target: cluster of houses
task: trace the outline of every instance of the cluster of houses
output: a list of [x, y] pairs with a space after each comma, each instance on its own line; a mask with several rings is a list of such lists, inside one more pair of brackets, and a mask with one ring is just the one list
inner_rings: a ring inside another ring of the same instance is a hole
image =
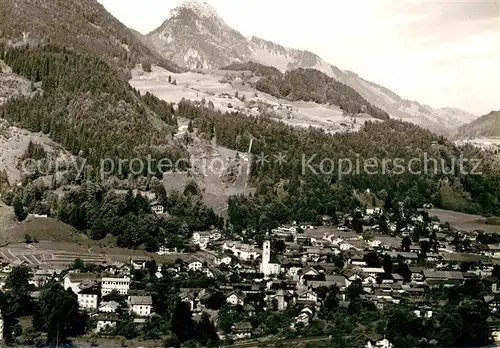
[[[44, 267], [33, 270], [33, 275], [29, 282], [36, 290], [30, 294], [35, 298], [40, 294], [39, 289], [48, 283], [55, 280], [61, 283], [65, 290], [71, 289], [77, 296], [78, 303], [81, 310], [85, 310], [97, 319], [97, 332], [116, 325], [119, 320], [119, 314], [127, 310], [134, 318], [135, 323], [144, 323], [153, 312], [153, 303], [151, 295], [130, 292], [131, 276], [131, 271], [144, 268], [148, 259], [131, 259], [130, 264], [118, 262], [105, 266], [104, 272], [110, 276], [100, 277], [91, 272], [82, 273], [78, 271]], [[4, 288], [7, 275], [11, 272], [13, 267], [22, 265], [31, 266], [25, 263], [17, 261], [17, 262], [5, 265], [2, 269], [2, 276], [0, 280], [0, 288]], [[123, 308], [122, 304], [107, 298], [114, 294], [125, 299], [126, 306]]]
[[117, 263], [109, 267], [108, 273], [116, 273], [112, 276], [106, 277], [98, 277], [92, 273], [82, 273], [76, 272], [68, 273], [63, 277], [62, 282], [65, 289], [71, 289], [77, 296], [80, 308], [86, 310], [93, 315], [97, 317], [97, 332], [107, 328], [114, 327], [119, 320], [120, 307], [120, 303], [113, 300], [105, 300], [113, 294], [117, 294], [126, 298], [126, 310], [135, 317], [134, 322], [139, 324], [145, 322], [147, 318], [153, 313], [153, 301], [151, 295], [143, 294], [135, 294], [130, 291], [130, 287], [131, 279], [130, 274], [133, 269], [142, 269], [146, 266], [147, 259], [132, 259], [130, 265]]
[[[255, 310], [253, 305], [256, 295], [261, 295], [268, 307], [280, 311], [299, 303], [305, 306], [292, 325], [292, 329], [298, 325], [307, 325], [322, 306], [324, 290], [334, 286], [340, 290], [340, 303], [347, 306], [350, 300], [346, 295], [347, 288], [356, 281], [360, 282], [363, 290], [362, 298], [371, 301], [381, 310], [384, 306], [397, 305], [403, 299], [414, 307], [414, 314], [419, 317], [431, 317], [439, 304], [430, 304], [424, 300], [426, 288], [438, 286], [456, 286], [473, 277], [486, 278], [490, 283], [489, 295], [484, 298], [493, 314], [500, 308], [498, 287], [500, 279], [492, 274], [500, 246], [490, 245], [476, 253], [466, 253], [456, 252], [450, 234], [446, 234], [447, 227], [435, 222], [430, 222], [425, 227], [439, 235], [441, 242], [433, 250], [423, 253], [420, 243], [430, 238], [423, 238], [412, 242], [405, 251], [402, 247], [402, 238], [412, 236], [414, 225], [398, 229], [399, 236], [377, 234], [378, 226], [374, 225], [365, 230], [376, 233], [372, 238], [365, 238], [345, 226], [333, 227], [321, 237], [315, 238], [301, 232], [314, 228], [310, 226], [282, 226], [273, 231], [273, 239], [284, 241], [285, 248], [277, 255], [272, 255], [270, 240], [265, 241], [260, 248], [251, 243], [218, 239], [211, 244], [209, 235], [205, 237], [208, 242], [208, 250], [214, 254], [210, 263], [216, 266], [226, 275], [239, 275], [238, 282], [220, 284], [219, 289], [185, 289], [181, 295], [183, 301], [188, 301], [194, 313], [204, 311], [203, 300], [214, 290], [225, 294], [227, 303], [242, 306], [245, 313], [250, 317]], [[370, 265], [369, 254], [376, 254], [380, 260], [389, 255], [393, 265], [400, 263], [406, 265], [407, 274], [397, 273], [380, 265], [375, 267]], [[255, 330], [248, 321], [234, 324], [234, 338], [247, 337]], [[390, 342], [381, 338], [377, 340], [368, 339], [367, 347], [391, 347]], [[479, 260], [471, 263], [466, 271], [461, 268], [461, 262]], [[475, 240], [475, 233], [463, 233], [471, 240]], [[413, 220], [417, 223], [424, 223], [422, 217], [416, 216]], [[388, 228], [396, 230], [396, 223], [389, 223]], [[341, 265], [334, 263], [334, 258], [343, 260]], [[371, 215], [379, 212], [374, 210], [365, 213]]]
[[[447, 227], [431, 221], [426, 227], [438, 235], [441, 242], [430, 251], [422, 252], [421, 243], [427, 239], [413, 240], [403, 251], [402, 242], [403, 237], [411, 237], [414, 229], [411, 225], [398, 229], [399, 236], [379, 234], [377, 225], [371, 226], [363, 232], [371, 232], [371, 236], [357, 234], [347, 226], [325, 226], [318, 228], [308, 225], [298, 226], [294, 224], [277, 228], [272, 231], [272, 237], [267, 239], [259, 246], [242, 238], [238, 240], [226, 240], [219, 231], [195, 232], [191, 239], [203, 250], [197, 258], [185, 263], [184, 267], [173, 268], [173, 272], [201, 272], [209, 277], [222, 276], [216, 279], [225, 279], [212, 288], [181, 288], [178, 295], [181, 301], [188, 303], [194, 316], [200, 317], [203, 312], [208, 312], [217, 325], [217, 311], [211, 311], [206, 306], [208, 300], [214, 295], [222, 296], [224, 302], [233, 306], [240, 306], [246, 320], [234, 323], [230, 334], [233, 339], [247, 338], [257, 333], [249, 320], [263, 304], [266, 310], [283, 311], [300, 303], [302, 310], [292, 321], [291, 330], [310, 325], [312, 320], [325, 304], [325, 292], [334, 287], [338, 290], [338, 299], [341, 306], [349, 306], [348, 288], [354, 283], [360, 284], [362, 291], [361, 298], [373, 302], [378, 309], [399, 304], [403, 299], [413, 307], [413, 311], [417, 317], [432, 317], [439, 305], [424, 300], [426, 289], [437, 286], [455, 286], [461, 284], [468, 278], [479, 277], [488, 279], [490, 285], [488, 295], [483, 298], [493, 314], [500, 308], [500, 280], [493, 271], [500, 255], [500, 246], [488, 245], [473, 253], [461, 253], [455, 251], [452, 240], [457, 238], [446, 233]], [[150, 294], [130, 291], [131, 277], [134, 270], [146, 269], [148, 258], [132, 258], [128, 264], [116, 263], [104, 266], [106, 277], [99, 277], [94, 274], [50, 269], [36, 269], [31, 282], [37, 289], [52, 279], [58, 279], [66, 289], [70, 289], [77, 295], [79, 306], [97, 318], [97, 331], [115, 326], [119, 319], [118, 313], [127, 311], [132, 314], [136, 323], [142, 323], [154, 313], [153, 300]], [[391, 343], [384, 338], [367, 336], [367, 347], [392, 347]], [[463, 232], [460, 237], [474, 243], [478, 234]], [[113, 293], [123, 296], [126, 300], [119, 303], [110, 298]], [[4, 275], [12, 270], [13, 263], [2, 268]], [[389, 257], [392, 265], [388, 268], [382, 261]], [[363, 213], [374, 216], [379, 211], [371, 210]], [[422, 224], [424, 220], [417, 216], [414, 222]], [[161, 265], [155, 275], [162, 278]], [[467, 270], [461, 265], [462, 261], [468, 261]], [[405, 272], [401, 272], [401, 267], [396, 269], [396, 265], [404, 265]], [[0, 278], [0, 289], [4, 283], [5, 276]], [[391, 232], [393, 223], [389, 223], [388, 228]], [[477, 258], [482, 262], [469, 262]], [[377, 262], [373, 264], [374, 255]]]

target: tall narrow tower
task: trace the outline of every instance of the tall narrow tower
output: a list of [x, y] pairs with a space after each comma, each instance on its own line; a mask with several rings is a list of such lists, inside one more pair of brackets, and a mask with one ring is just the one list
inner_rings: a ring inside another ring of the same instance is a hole
[[271, 250], [270, 245], [270, 241], [267, 240], [263, 242], [263, 251], [262, 255], [261, 272], [265, 274], [265, 275], [269, 275], [270, 271], [269, 267], [270, 259], [270, 254]]
[[267, 240], [263, 242], [263, 262], [266, 262], [264, 263], [269, 264], [270, 260], [270, 251], [271, 253], [270, 245], [271, 245], [270, 241]]
[[2, 344], [3, 338], [4, 324], [3, 315], [0, 310], [0, 345]]

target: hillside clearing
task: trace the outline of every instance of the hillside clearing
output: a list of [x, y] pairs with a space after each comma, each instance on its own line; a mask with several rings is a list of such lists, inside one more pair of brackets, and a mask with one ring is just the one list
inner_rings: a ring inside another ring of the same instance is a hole
[[469, 231], [478, 230], [482, 230], [488, 233], [500, 233], [500, 226], [496, 225], [491, 225], [485, 224], [486, 218], [482, 216], [457, 212], [448, 210], [438, 209], [430, 209], [426, 211], [429, 213], [429, 216], [437, 216], [442, 223], [449, 222], [451, 226], [461, 230]]
[[[131, 86], [137, 89], [142, 93], [148, 92], [167, 102], [178, 103], [183, 99], [195, 101], [205, 100], [214, 104], [214, 108], [224, 112], [229, 112], [239, 110], [249, 115], [257, 116], [261, 113], [252, 105], [265, 104], [272, 110], [273, 117], [292, 126], [303, 127], [319, 127], [331, 132], [357, 131], [367, 120], [374, 121], [379, 121], [368, 115], [359, 115], [355, 117], [345, 116], [340, 108], [336, 106], [300, 101], [294, 102], [276, 98], [268, 94], [253, 89], [248, 82], [243, 84], [237, 76], [229, 83], [222, 82], [228, 73], [234, 77], [245, 72], [240, 72], [216, 70], [203, 70], [202, 73], [196, 72], [189, 72], [177, 74], [153, 65], [151, 73], [144, 72], [139, 66], [132, 71], [132, 78], [129, 82]], [[245, 102], [235, 97], [237, 93], [239, 98], [245, 97]]]

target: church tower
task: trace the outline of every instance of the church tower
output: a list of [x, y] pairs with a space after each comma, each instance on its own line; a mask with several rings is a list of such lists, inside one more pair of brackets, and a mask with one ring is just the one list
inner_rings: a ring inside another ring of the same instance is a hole
[[262, 255], [261, 272], [267, 275], [270, 273], [269, 265], [270, 261], [271, 245], [270, 241], [268, 240], [267, 240], [263, 242], [263, 251]]
[[0, 347], [3, 339], [4, 323], [3, 316], [1, 312], [0, 310]]
[[263, 262], [266, 262], [264, 263], [269, 264], [270, 260], [270, 254], [271, 250], [270, 246], [271, 244], [269, 240], [267, 240], [263, 242]]

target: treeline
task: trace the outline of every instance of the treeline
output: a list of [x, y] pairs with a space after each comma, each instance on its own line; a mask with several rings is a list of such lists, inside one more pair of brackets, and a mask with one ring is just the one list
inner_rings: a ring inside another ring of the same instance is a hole
[[162, 120], [167, 124], [177, 127], [178, 125], [175, 115], [174, 103], [169, 103], [165, 101], [160, 99], [147, 91], [144, 95], [141, 95], [139, 91], [135, 90], [136, 94], [139, 96], [146, 106], [154, 112]]
[[109, 235], [115, 236], [119, 247], [134, 248], [140, 247], [152, 252], [158, 251], [160, 246], [165, 245], [169, 247], [182, 249], [186, 247], [185, 243], [190, 238], [193, 231], [206, 230], [212, 228], [222, 228], [224, 221], [202, 202], [199, 196], [172, 192], [168, 194], [158, 181], [154, 181], [152, 189], [157, 195], [158, 203], [163, 205], [171, 216], [167, 219], [156, 216], [151, 210], [149, 200], [139, 192], [134, 194], [131, 190], [119, 191], [90, 182], [86, 182], [66, 192], [60, 196], [44, 185], [41, 181], [37, 181], [15, 191], [2, 198], [9, 203], [16, 203], [17, 210], [24, 214], [29, 213], [46, 214], [66, 223], [87, 234], [93, 239], [99, 240]]
[[[464, 158], [486, 156], [469, 148], [459, 149], [446, 139], [412, 124], [395, 120], [380, 122], [367, 122], [359, 132], [351, 133], [329, 134], [320, 129], [295, 128], [264, 117], [252, 117], [234, 112], [225, 114], [209, 108], [203, 108], [183, 100], [178, 107], [178, 117], [189, 118], [197, 129], [209, 138], [215, 137], [219, 145], [245, 152], [253, 138], [252, 182], [258, 187], [255, 196], [233, 197], [229, 203], [229, 214], [232, 224], [242, 229], [249, 227], [266, 228], [273, 225], [294, 220], [303, 221], [316, 221], [322, 214], [331, 215], [336, 211], [345, 211], [359, 206], [360, 202], [354, 195], [355, 191], [362, 192], [368, 189], [380, 200], [385, 201], [387, 197], [393, 202], [404, 201], [408, 207], [418, 207], [425, 203], [432, 203], [436, 206], [465, 212], [498, 215], [500, 211], [500, 189], [498, 172], [488, 164], [488, 158], [483, 158], [483, 165], [475, 170], [482, 171], [483, 175], [463, 175], [457, 160], [462, 153]], [[378, 166], [374, 174], [364, 170], [363, 163], [374, 157]], [[341, 172], [338, 163], [345, 163], [349, 159], [353, 166], [350, 173]], [[393, 162], [397, 158], [406, 166], [402, 173], [397, 172]], [[331, 160], [334, 166], [332, 171], [329, 162], [323, 165], [325, 172], [321, 173], [321, 163], [323, 159]], [[258, 164], [256, 160], [262, 154], [267, 155], [267, 160]], [[281, 164], [275, 160], [280, 153], [286, 156]], [[472, 169], [473, 163], [463, 163], [465, 171]], [[388, 160], [384, 174], [382, 160]], [[408, 168], [411, 159], [419, 159], [411, 163], [412, 173]], [[360, 170], [356, 171], [356, 163], [360, 163]]]
[[[68, 50], [50, 46], [31, 48], [18, 48], [0, 52], [0, 56], [11, 66], [14, 72], [21, 75], [34, 82], [42, 82], [43, 93], [30, 98], [22, 97], [11, 99], [4, 106], [3, 117], [20, 126], [35, 132], [42, 132], [61, 144], [75, 155], [85, 157], [88, 163], [97, 167], [103, 158], [120, 159], [141, 158], [150, 155], [154, 159], [169, 158], [174, 161], [180, 158], [186, 158], [186, 152], [181, 146], [172, 141], [172, 136], [177, 127], [176, 119], [171, 116], [172, 106], [150, 95], [141, 98], [128, 84], [120, 79], [118, 72], [109, 67], [105, 62], [91, 56], [77, 54]], [[125, 166], [121, 176], [126, 178], [130, 168]]]
[[375, 118], [384, 120], [389, 119], [389, 115], [384, 111], [366, 101], [363, 97], [352, 88], [338, 81], [315, 69], [306, 69], [300, 68], [295, 70], [287, 71], [284, 75], [264, 76], [257, 82], [256, 87], [259, 91], [268, 93], [278, 98], [282, 98], [294, 101], [311, 101], [323, 104], [337, 105], [346, 112], [352, 114], [365, 113], [370, 115]]

